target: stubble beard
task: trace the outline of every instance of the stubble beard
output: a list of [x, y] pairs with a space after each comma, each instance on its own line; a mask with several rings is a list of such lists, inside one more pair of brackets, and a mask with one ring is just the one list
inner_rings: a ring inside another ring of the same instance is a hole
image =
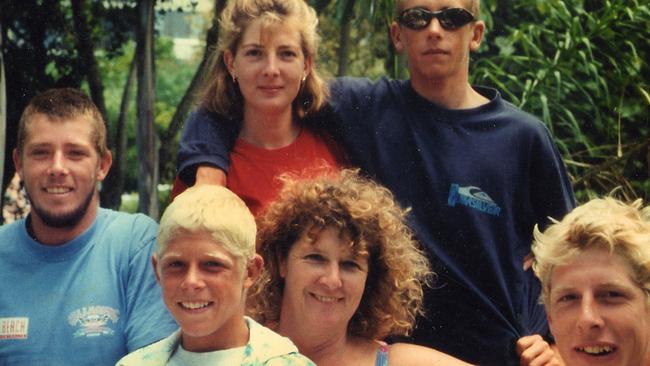
[[[74, 209], [70, 212], [64, 213], [62, 214], [50, 212], [40, 207], [37, 202], [30, 200], [31, 208], [34, 214], [38, 216], [41, 221], [47, 226], [55, 228], [68, 228], [76, 226], [84, 217], [92, 200], [96, 190], [91, 190], [85, 199]], [[29, 199], [29, 195], [27, 192], [27, 196]]]

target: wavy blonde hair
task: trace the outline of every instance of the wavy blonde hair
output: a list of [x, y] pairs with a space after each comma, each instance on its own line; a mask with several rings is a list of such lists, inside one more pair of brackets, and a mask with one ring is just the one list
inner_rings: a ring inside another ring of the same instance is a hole
[[328, 92], [325, 84], [319, 75], [315, 67], [319, 42], [318, 27], [318, 20], [315, 10], [308, 5], [304, 0], [231, 0], [221, 15], [218, 47], [213, 51], [208, 62], [208, 69], [199, 93], [200, 104], [209, 111], [219, 113], [234, 120], [242, 119], [244, 99], [238, 86], [229, 73], [224, 58], [224, 54], [227, 49], [235, 56], [245, 31], [250, 24], [257, 19], [261, 19], [266, 30], [273, 26], [291, 21], [297, 28], [300, 34], [302, 43], [302, 51], [306, 60], [311, 58], [313, 66], [293, 102], [294, 113], [300, 118], [318, 110], [324, 105]]
[[650, 207], [643, 208], [642, 200], [637, 200], [629, 204], [622, 202], [611, 197], [601, 199], [594, 199], [576, 208], [562, 219], [549, 226], [542, 234], [536, 226], [534, 232], [534, 242], [532, 248], [535, 259], [533, 266], [536, 275], [542, 283], [542, 302], [548, 306], [550, 302], [551, 279], [554, 267], [568, 263], [590, 248], [603, 248], [621, 257], [629, 264], [633, 274], [633, 279], [646, 294], [646, 300], [650, 305]]
[[423, 315], [423, 293], [422, 286], [428, 283], [432, 275], [427, 258], [419, 247], [405, 221], [407, 212], [398, 205], [389, 190], [359, 175], [358, 170], [345, 170], [306, 181], [284, 177], [284, 187], [277, 200], [269, 206], [259, 221], [258, 245], [265, 262], [266, 270], [252, 291], [249, 300], [250, 313], [264, 324], [271, 324], [279, 321], [284, 284], [279, 272], [281, 263], [285, 261], [291, 248], [305, 230], [311, 230], [314, 226], [322, 228], [332, 227], [337, 228], [352, 241], [351, 246], [354, 253], [368, 258], [368, 274], [363, 295], [359, 307], [348, 324], [348, 334], [370, 339], [381, 339], [390, 335], [408, 335], [412, 329], [417, 315]]

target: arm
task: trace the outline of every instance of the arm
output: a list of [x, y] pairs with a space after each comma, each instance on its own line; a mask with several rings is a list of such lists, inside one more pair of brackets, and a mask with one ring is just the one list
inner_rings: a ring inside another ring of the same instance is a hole
[[519, 339], [516, 344], [517, 353], [520, 358], [520, 366], [565, 366], [558, 353], [556, 353], [552, 346], [536, 333], [535, 335], [525, 336]]
[[472, 366], [467, 363], [442, 352], [438, 351], [434, 349], [417, 345], [404, 343], [398, 343], [390, 345], [388, 356], [389, 365], [397, 365], [428, 366], [432, 365], [441, 366]]
[[[177, 157], [177, 174], [184, 183], [189, 186], [193, 185], [198, 177], [203, 183], [226, 184], [222, 180], [230, 167], [229, 153], [233, 146], [239, 132], [239, 124], [221, 115], [209, 112], [204, 109], [198, 109], [190, 115], [183, 129]], [[220, 168], [221, 175], [213, 171]], [[210, 169], [200, 169], [205, 167]]]

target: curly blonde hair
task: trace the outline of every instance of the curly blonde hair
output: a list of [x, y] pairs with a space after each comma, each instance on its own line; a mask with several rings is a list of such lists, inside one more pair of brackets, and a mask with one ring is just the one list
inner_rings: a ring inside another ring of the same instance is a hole
[[622, 202], [611, 197], [600, 199], [594, 199], [576, 208], [562, 219], [549, 226], [542, 234], [536, 226], [534, 233], [534, 242], [532, 248], [535, 259], [532, 267], [542, 284], [542, 302], [548, 306], [550, 302], [551, 280], [553, 269], [557, 266], [568, 263], [590, 248], [604, 248], [624, 259], [631, 267], [634, 280], [646, 294], [646, 300], [650, 305], [650, 207], [642, 208], [642, 200], [637, 200], [630, 204]]
[[286, 176], [282, 178], [285, 184], [277, 200], [269, 206], [258, 222], [258, 245], [265, 262], [265, 272], [252, 291], [249, 300], [249, 312], [263, 324], [278, 323], [285, 279], [280, 276], [280, 263], [285, 261], [291, 248], [304, 231], [316, 226], [322, 228], [335, 227], [352, 240], [351, 249], [357, 254], [368, 258], [368, 274], [363, 295], [359, 307], [348, 324], [348, 334], [369, 339], [381, 339], [390, 335], [408, 335], [412, 329], [417, 315], [423, 315], [423, 285], [427, 285], [432, 275], [427, 258], [414, 239], [411, 231], [405, 223], [407, 212], [398, 205], [389, 190], [359, 175], [358, 170], [344, 170], [340, 172], [323, 175], [312, 180], [296, 180]]
[[328, 92], [326, 85], [318, 73], [315, 66], [319, 41], [318, 28], [318, 20], [315, 10], [308, 5], [304, 0], [233, 0], [228, 3], [220, 18], [219, 45], [212, 53], [208, 62], [208, 71], [203, 79], [199, 94], [200, 104], [209, 111], [219, 113], [234, 120], [240, 120], [243, 115], [243, 97], [236, 82], [232, 78], [228, 71], [224, 58], [224, 53], [228, 50], [235, 56], [245, 31], [250, 24], [257, 19], [261, 19], [265, 28], [291, 21], [296, 25], [301, 37], [302, 45], [302, 51], [306, 60], [311, 59], [314, 65], [293, 102], [294, 113], [300, 118], [319, 110], [325, 103]]

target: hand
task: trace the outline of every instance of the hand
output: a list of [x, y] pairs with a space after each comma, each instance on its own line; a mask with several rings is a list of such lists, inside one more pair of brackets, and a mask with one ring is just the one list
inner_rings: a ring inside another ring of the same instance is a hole
[[531, 268], [534, 261], [534, 257], [532, 253], [530, 253], [526, 255], [523, 260], [523, 270], [526, 271], [530, 269]]
[[564, 366], [564, 364], [560, 357], [549, 344], [538, 334], [527, 336], [525, 336], [519, 339], [516, 344], [517, 353], [520, 358], [520, 366]]
[[226, 186], [226, 175], [224, 171], [220, 169], [213, 166], [206, 165], [202, 165], [197, 168], [196, 175], [196, 180], [195, 185], [199, 185], [206, 184]]

